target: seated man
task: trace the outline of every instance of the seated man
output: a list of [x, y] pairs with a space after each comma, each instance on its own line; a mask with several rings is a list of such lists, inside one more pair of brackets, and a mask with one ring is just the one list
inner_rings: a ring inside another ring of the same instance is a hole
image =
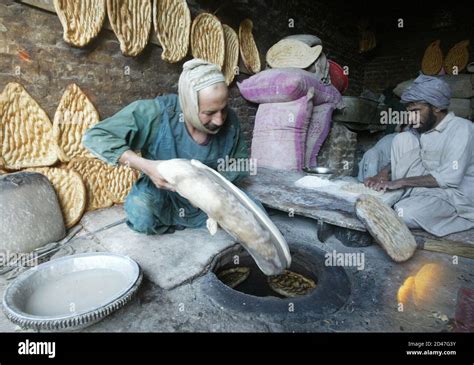
[[378, 141], [375, 146], [369, 149], [363, 156], [363, 157], [359, 163], [359, 170], [357, 178], [359, 182], [364, 182], [367, 178], [375, 176], [385, 167], [390, 163], [390, 159], [391, 149], [392, 142], [397, 133], [392, 133], [385, 136]]
[[[134, 185], [125, 202], [125, 209], [129, 227], [141, 233], [152, 234], [172, 233], [176, 229], [205, 226], [207, 215], [177, 194], [158, 172], [156, 166], [163, 160], [178, 158], [198, 160], [216, 170], [221, 160], [227, 158], [236, 160], [249, 157], [247, 149], [237, 116], [228, 106], [228, 89], [223, 75], [217, 66], [201, 60], [196, 59], [185, 63], [179, 81], [178, 95], [161, 96], [151, 100], [142, 100], [134, 102], [113, 116], [99, 123], [88, 130], [83, 139], [83, 144], [97, 157], [112, 165], [124, 164], [141, 171], [142, 175]], [[219, 171], [229, 180], [233, 182], [247, 175], [249, 172]], [[134, 151], [141, 151], [140, 156]]]
[[411, 112], [409, 121], [414, 124], [413, 128], [396, 136], [392, 142], [391, 163], [374, 177], [366, 179], [365, 184], [377, 190], [386, 190], [405, 189], [401, 199], [393, 207], [410, 228], [421, 228], [438, 237], [474, 228], [474, 132], [472, 122], [447, 112], [451, 97], [451, 90], [445, 82], [438, 78], [421, 75], [414, 82], [402, 95], [402, 102], [407, 103], [407, 110]]

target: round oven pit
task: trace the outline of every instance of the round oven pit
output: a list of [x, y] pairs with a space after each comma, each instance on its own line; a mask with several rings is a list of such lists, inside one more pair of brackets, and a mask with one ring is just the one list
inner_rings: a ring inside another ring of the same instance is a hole
[[253, 259], [242, 246], [238, 245], [232, 247], [219, 254], [212, 262], [210, 272], [206, 275], [203, 289], [219, 306], [233, 310], [265, 314], [279, 318], [290, 316], [292, 320], [303, 321], [322, 318], [326, 315], [337, 312], [348, 300], [351, 292], [349, 279], [344, 269], [340, 267], [325, 266], [325, 252], [309, 244], [288, 242], [292, 259], [292, 264], [282, 275], [267, 277], [258, 267]]

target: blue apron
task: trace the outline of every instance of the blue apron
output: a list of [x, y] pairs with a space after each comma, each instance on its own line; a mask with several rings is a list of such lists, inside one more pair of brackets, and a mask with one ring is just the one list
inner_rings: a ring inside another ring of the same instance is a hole
[[[160, 127], [156, 138], [144, 158], [152, 160], [166, 160], [178, 158], [198, 160], [215, 170], [218, 164], [218, 160], [231, 153], [237, 133], [237, 127], [231, 123], [226, 122], [221, 130], [216, 135], [212, 135], [206, 145], [199, 145], [192, 139], [186, 127], [176, 94], [156, 98], [162, 111]], [[149, 234], [160, 234], [164, 233], [174, 226], [194, 228], [205, 226], [208, 217], [204, 212], [190, 204], [188, 200], [173, 192], [157, 188], [148, 176], [142, 174], [138, 181], [136, 182], [127, 198], [124, 206], [128, 219], [127, 223], [130, 228], [139, 232]]]

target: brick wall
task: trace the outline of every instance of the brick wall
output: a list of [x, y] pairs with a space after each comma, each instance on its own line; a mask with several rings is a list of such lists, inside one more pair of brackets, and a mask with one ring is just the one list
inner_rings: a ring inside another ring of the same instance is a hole
[[421, 63], [426, 47], [435, 40], [441, 39], [440, 46], [445, 56], [450, 48], [460, 41], [467, 39], [471, 41], [470, 52], [470, 62], [474, 61], [474, 30], [473, 21], [474, 17], [473, 4], [461, 3], [452, 3], [452, 8], [450, 12], [451, 22], [449, 26], [439, 28], [435, 27], [437, 15], [430, 7], [425, 13], [421, 12], [408, 17], [400, 16], [404, 20], [404, 28], [397, 28], [397, 20], [400, 13], [396, 13], [384, 19], [385, 26], [382, 31], [376, 32], [378, 45], [374, 52], [366, 57], [363, 83], [365, 87], [377, 92], [381, 92], [386, 88], [396, 85], [402, 81], [417, 77], [421, 69]]

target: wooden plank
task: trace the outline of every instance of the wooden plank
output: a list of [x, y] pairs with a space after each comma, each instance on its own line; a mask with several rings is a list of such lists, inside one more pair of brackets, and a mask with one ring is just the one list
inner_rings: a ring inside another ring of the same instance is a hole
[[354, 204], [344, 199], [329, 195], [319, 191], [300, 188], [294, 185], [295, 181], [306, 175], [304, 173], [292, 172], [259, 168], [258, 173], [245, 179], [239, 183], [240, 187], [254, 196], [258, 199], [265, 205], [271, 208], [304, 216], [342, 227], [362, 231], [366, 231], [365, 226], [359, 221], [355, 215]]
[[[240, 187], [258, 199], [266, 206], [270, 208], [307, 217], [336, 226], [363, 232], [367, 231], [365, 227], [355, 214], [354, 204], [346, 200], [325, 194], [319, 191], [300, 188], [294, 185], [295, 181], [306, 175], [304, 173], [292, 172], [259, 168], [256, 176], [250, 176], [239, 183]], [[412, 231], [420, 247], [431, 251], [456, 254], [461, 252], [460, 256], [470, 257], [474, 254], [469, 249], [474, 247], [474, 229], [468, 231], [455, 233], [442, 238], [435, 237], [425, 231], [417, 230]]]

